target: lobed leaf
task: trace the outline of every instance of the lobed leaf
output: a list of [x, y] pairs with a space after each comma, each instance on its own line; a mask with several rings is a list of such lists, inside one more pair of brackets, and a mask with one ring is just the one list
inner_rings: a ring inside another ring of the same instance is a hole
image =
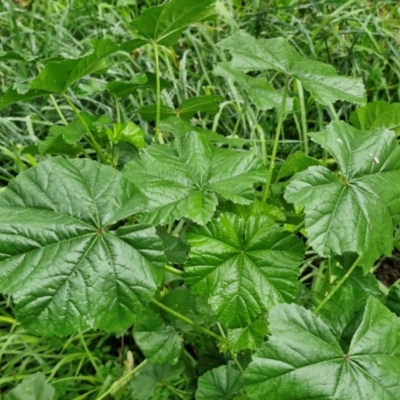
[[5, 395], [5, 400], [53, 400], [55, 393], [54, 388], [50, 385], [46, 383], [46, 379], [44, 375], [40, 373], [36, 373], [27, 377], [14, 389]]
[[293, 77], [300, 80], [316, 101], [326, 105], [339, 100], [349, 101], [353, 103], [362, 104], [366, 103], [365, 90], [361, 79], [357, 78], [338, 76], [334, 68], [330, 65], [304, 58], [291, 46], [287, 40], [282, 38], [266, 39], [256, 39], [250, 35], [244, 32], [239, 32], [218, 43], [219, 47], [229, 51], [233, 57], [231, 62], [231, 66], [240, 71], [246, 72], [258, 70], [274, 70]]
[[342, 122], [332, 122], [325, 132], [310, 134], [313, 139], [332, 154], [338, 164], [339, 174], [334, 173], [322, 166], [316, 166], [300, 173], [287, 188], [285, 198], [290, 202], [305, 206], [305, 223], [309, 240], [314, 249], [322, 256], [326, 257], [347, 252], [353, 252], [363, 255], [363, 265], [368, 269], [381, 254], [390, 255], [393, 248], [392, 234], [395, 226], [400, 220], [400, 152], [400, 148], [393, 133], [387, 130], [359, 131]]
[[298, 291], [297, 277], [298, 273], [298, 267], [304, 257], [304, 246], [296, 236], [278, 227], [272, 220], [265, 216], [251, 217], [245, 220], [231, 214], [223, 214], [217, 219], [212, 220], [207, 226], [192, 227], [188, 230], [187, 238], [191, 248], [189, 255], [189, 260], [185, 265], [185, 281], [193, 293], [206, 296], [213, 310], [223, 324], [230, 328], [246, 327], [276, 304], [280, 302], [293, 301]]
[[213, 369], [207, 372], [199, 378], [197, 391], [195, 396], [196, 400], [229, 400], [243, 388], [243, 379], [242, 374], [229, 365], [225, 365]]
[[343, 351], [336, 337], [332, 334], [330, 326], [309, 311], [299, 306], [285, 304], [274, 307], [269, 314], [269, 328], [272, 336], [256, 353], [245, 374], [245, 383], [247, 392], [252, 399], [264, 399], [269, 395], [273, 395], [274, 400], [338, 399], [342, 400], [369, 399], [396, 400], [400, 389], [400, 338], [398, 334], [400, 327], [400, 320], [376, 299], [370, 298], [367, 303], [361, 323], [353, 336], [348, 350]]
[[130, 26], [140, 32], [142, 36], [151, 40], [161, 45], [172, 46], [177, 42], [182, 32], [190, 25], [194, 23], [203, 21], [215, 15], [215, 0], [197, 0], [194, 2], [189, 2], [186, 0], [172, 0], [163, 5], [150, 8], [141, 13], [140, 17], [133, 21]]
[[173, 143], [167, 146], [153, 145], [142, 151], [139, 158], [127, 164], [123, 171], [124, 175], [137, 184], [148, 198], [151, 211], [144, 213], [139, 216], [142, 222], [154, 224], [165, 224], [184, 217], [189, 218], [199, 224], [204, 224], [210, 221], [218, 203], [218, 196], [242, 204], [249, 204], [253, 195], [253, 183], [265, 181], [266, 171], [260, 160], [254, 155], [250, 153], [238, 153], [225, 149], [217, 149], [202, 135], [195, 132], [190, 132], [177, 137]]
[[17, 317], [30, 331], [47, 335], [63, 335], [90, 327], [111, 331], [118, 331], [127, 327], [134, 321], [138, 312], [150, 300], [163, 277], [164, 259], [161, 242], [155, 232], [155, 228], [141, 225], [129, 225], [113, 230], [114, 224], [146, 208], [146, 199], [133, 184], [125, 180], [118, 171], [93, 161], [82, 159], [67, 160], [56, 158], [41, 163], [35, 168], [20, 174], [0, 195], [0, 291], [11, 294], [17, 304]]
[[128, 41], [119, 45], [109, 39], [95, 39], [91, 41], [91, 50], [80, 57], [73, 59], [64, 59], [60, 61], [48, 63], [40, 74], [30, 82], [28, 89], [25, 93], [21, 93], [15, 88], [10, 88], [6, 92], [0, 99], [0, 109], [8, 106], [16, 102], [20, 101], [57, 93], [61, 94], [65, 93], [68, 88], [85, 76], [103, 71], [109, 68], [105, 58], [110, 55], [119, 51], [126, 51], [130, 52], [146, 43], [144, 40], [136, 39]]

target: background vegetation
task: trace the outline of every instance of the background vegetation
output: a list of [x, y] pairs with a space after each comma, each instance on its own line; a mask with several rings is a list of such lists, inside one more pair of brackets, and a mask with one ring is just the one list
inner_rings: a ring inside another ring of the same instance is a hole
[[[224, 135], [247, 139], [261, 156], [260, 140], [270, 142], [276, 126], [276, 111], [260, 111], [248, 104], [246, 93], [232, 83], [212, 74], [213, 65], [226, 57], [214, 44], [242, 28], [258, 38], [286, 37], [305, 57], [332, 64], [341, 75], [361, 76], [366, 84], [368, 101], [383, 100], [393, 103], [399, 101], [400, 56], [398, 51], [400, 38], [398, 1], [360, 0], [338, 1], [222, 0], [218, 2], [219, 18], [205, 26], [187, 30], [175, 48], [163, 48], [160, 55], [162, 76], [172, 84], [173, 90], [163, 91], [163, 102], [175, 108], [185, 98], [217, 93], [225, 98], [216, 117], [197, 116], [195, 123]], [[31, 336], [15, 322], [12, 303], [8, 298], [0, 297], [0, 397], [30, 374], [41, 371], [55, 388], [60, 399], [98, 398], [129, 368], [130, 357], [140, 359], [141, 355], [128, 331], [121, 338], [95, 331], [89, 331], [63, 338], [48, 339]], [[30, 57], [50, 58], [60, 56], [77, 56], [84, 48], [84, 41], [93, 38], [112, 38], [121, 42], [135, 37], [127, 24], [148, 7], [164, 3], [163, 1], [119, 0], [101, 2], [96, 0], [22, 1], [0, 0], [0, 51], [18, 51]], [[0, 190], [15, 176], [45, 156], [37, 156], [37, 160], [23, 153], [24, 148], [44, 138], [52, 124], [61, 123], [50, 98], [46, 97], [13, 105], [0, 112]], [[321, 130], [335, 115], [347, 121], [354, 106], [337, 103], [327, 112], [306, 95], [307, 120], [302, 119], [300, 104], [295, 104], [295, 111], [285, 121], [279, 156], [283, 159], [298, 149], [307, 149], [306, 132]], [[142, 71], [154, 71], [154, 57], [150, 46], [132, 53], [116, 55], [107, 76], [127, 81]], [[105, 93], [87, 97], [94, 85], [102, 83], [107, 77], [98, 75], [70, 94], [82, 111], [113, 117], [114, 99]], [[0, 61], [0, 87], [3, 92], [14, 83], [23, 83], [36, 74], [41, 66], [33, 61]], [[151, 142], [152, 125], [142, 119], [135, 111], [142, 106], [155, 103], [153, 91], [144, 91], [135, 96], [129, 96], [121, 105], [121, 116], [140, 124], [148, 133]], [[188, 361], [196, 357], [197, 368], [202, 373], [220, 364], [218, 351], [205, 343], [200, 344], [203, 354], [193, 354], [189, 343], [186, 349]], [[159, 388], [152, 398], [169, 399], [181, 398], [180, 392], [167, 385]], [[60, 101], [59, 106], [68, 120], [74, 118], [68, 106]], [[273, 77], [273, 87], [282, 86], [281, 78]], [[314, 155], [316, 150], [312, 147], [308, 151]]]

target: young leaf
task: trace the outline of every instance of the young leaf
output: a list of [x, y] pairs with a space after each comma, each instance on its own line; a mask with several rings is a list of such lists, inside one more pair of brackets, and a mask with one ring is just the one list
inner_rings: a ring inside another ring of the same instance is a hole
[[[372, 273], [364, 274], [361, 269], [356, 269], [338, 290], [334, 294], [319, 312], [322, 318], [329, 323], [338, 337], [340, 337], [348, 324], [359, 310], [363, 308], [369, 296], [373, 296], [377, 298], [381, 297], [377, 278]], [[341, 279], [347, 271], [341, 268], [333, 268], [332, 274], [338, 279]]]
[[161, 243], [153, 227], [130, 225], [113, 230], [112, 225], [146, 208], [146, 198], [116, 170], [87, 159], [68, 160], [57, 158], [42, 163], [35, 168], [21, 174], [0, 194], [0, 291], [13, 295], [17, 308], [17, 317], [30, 331], [48, 336], [54, 334], [63, 335], [90, 327], [111, 331], [117, 331], [127, 327], [135, 320], [138, 311], [147, 304], [163, 277], [164, 258]]
[[154, 391], [160, 382], [164, 383], [178, 380], [184, 369], [184, 364], [180, 362], [174, 365], [165, 364], [161, 365], [153, 365], [148, 363], [137, 373], [134, 376], [128, 387], [129, 398], [133, 400], [147, 400], [152, 397]]
[[191, 227], [186, 235], [191, 248], [189, 255], [189, 260], [185, 265], [185, 280], [193, 293], [206, 296], [213, 310], [218, 316], [221, 322], [230, 328], [244, 327], [250, 324], [276, 304], [280, 302], [290, 302], [295, 298], [298, 289], [297, 278], [299, 265], [303, 259], [304, 253], [304, 247], [301, 241], [294, 235], [278, 227], [273, 221], [266, 217], [251, 217], [245, 220], [231, 214], [223, 214], [217, 219], [212, 220], [206, 227]]
[[282, 38], [266, 39], [256, 39], [250, 35], [244, 32], [239, 32], [221, 41], [218, 45], [222, 48], [229, 51], [233, 57], [231, 64], [232, 67], [245, 72], [257, 70], [274, 70], [294, 77], [300, 80], [303, 84], [305, 89], [309, 91], [315, 100], [325, 105], [340, 100], [348, 101], [353, 103], [362, 104], [366, 102], [364, 86], [361, 79], [357, 78], [338, 76], [334, 68], [330, 65], [304, 58], [291, 46], [287, 40]]
[[126, 142], [134, 145], [137, 149], [141, 149], [145, 147], [145, 133], [139, 126], [134, 123], [129, 121], [125, 123], [117, 123], [113, 125], [113, 129], [106, 129], [106, 133], [108, 137], [113, 143]]
[[251, 324], [247, 327], [243, 328], [232, 329], [228, 330], [227, 338], [230, 351], [235, 352], [239, 352], [245, 349], [255, 350], [259, 348], [264, 340], [266, 335], [268, 331], [267, 320], [257, 320]]
[[[63, 140], [68, 144], [72, 145], [81, 140], [86, 132], [84, 127], [78, 117], [77, 117], [72, 120], [70, 124], [63, 126], [54, 125], [50, 128], [49, 132], [55, 137], [59, 135], [62, 135]], [[98, 118], [85, 112], [81, 112], [80, 116], [85, 122], [89, 126]]]
[[357, 109], [351, 113], [350, 118], [350, 123], [356, 128], [362, 130], [370, 130], [373, 124], [379, 116], [386, 112], [390, 109], [391, 105], [384, 101], [375, 101]]
[[333, 155], [338, 164], [340, 174], [336, 174], [321, 166], [312, 167], [300, 173], [287, 188], [285, 196], [289, 202], [305, 206], [306, 220], [306, 229], [310, 243], [318, 254], [325, 257], [346, 252], [354, 252], [364, 256], [361, 263], [368, 269], [381, 254], [390, 255], [393, 247], [392, 234], [395, 226], [400, 220], [400, 160], [400, 148], [393, 133], [387, 130], [367, 131], [359, 131], [342, 122], [334, 122], [327, 128], [327, 132], [315, 133], [310, 135], [314, 140]]
[[194, 23], [203, 21], [215, 15], [215, 0], [197, 0], [193, 2], [185, 0], [172, 0], [163, 5], [149, 8], [142, 13], [139, 18], [133, 21], [130, 26], [140, 32], [142, 36], [156, 42], [160, 45], [173, 46], [178, 40], [182, 32], [190, 25]]
[[207, 372], [199, 378], [197, 391], [195, 396], [196, 400], [229, 400], [243, 388], [243, 377], [241, 373], [229, 365], [224, 365]]
[[55, 392], [54, 388], [50, 385], [46, 383], [46, 379], [44, 375], [40, 373], [36, 373], [27, 377], [14, 389], [5, 395], [5, 400], [53, 400]]
[[10, 88], [0, 99], [0, 109], [6, 107], [15, 102], [29, 99], [55, 93], [65, 93], [68, 88], [83, 77], [90, 74], [103, 71], [109, 67], [104, 58], [119, 51], [131, 51], [147, 42], [139, 39], [128, 41], [119, 45], [108, 39], [99, 39], [90, 41], [92, 46], [91, 51], [83, 56], [73, 59], [64, 59], [64, 60], [47, 64], [43, 70], [35, 79], [30, 82], [28, 92], [20, 94], [15, 88]]
[[279, 171], [276, 179], [277, 181], [281, 179], [292, 175], [296, 173], [307, 169], [308, 167], [321, 165], [317, 159], [304, 155], [302, 152], [298, 151], [289, 156], [279, 169]]
[[[280, 109], [282, 101], [282, 94], [273, 89], [273, 88], [266, 78], [260, 77], [256, 78], [249, 76], [233, 67], [230, 63], [224, 62], [217, 65], [214, 69], [214, 74], [228, 79], [231, 79], [239, 84], [248, 94], [250, 101], [261, 110], [268, 110], [274, 108]], [[287, 97], [285, 111], [287, 112], [291, 111], [293, 107], [293, 100]]]
[[352, 338], [349, 350], [344, 352], [327, 324], [307, 310], [296, 305], [278, 305], [269, 313], [269, 326], [272, 336], [256, 353], [245, 374], [247, 392], [252, 399], [264, 399], [266, 393], [273, 393], [274, 400], [335, 399], [345, 400], [364, 399], [376, 399], [397, 400], [400, 388], [400, 338], [398, 334], [400, 327], [400, 320], [376, 299], [370, 298], [367, 303], [361, 323]]
[[182, 350], [182, 346], [180, 338], [178, 334], [172, 326], [165, 324], [162, 318], [150, 309], [148, 309], [135, 326], [133, 336], [137, 344], [145, 356], [153, 365], [168, 364], [175, 364], [177, 363]]
[[252, 153], [237, 153], [231, 150], [215, 148], [204, 136], [194, 132], [190, 132], [176, 138], [172, 144], [166, 146], [154, 145], [142, 151], [139, 158], [127, 164], [123, 171], [125, 176], [139, 186], [150, 202], [151, 211], [139, 216], [142, 222], [156, 224], [165, 224], [184, 217], [189, 218], [199, 224], [206, 224], [211, 218], [218, 203], [217, 195], [240, 204], [250, 204], [253, 196], [253, 183], [265, 181], [266, 171], [260, 160]]

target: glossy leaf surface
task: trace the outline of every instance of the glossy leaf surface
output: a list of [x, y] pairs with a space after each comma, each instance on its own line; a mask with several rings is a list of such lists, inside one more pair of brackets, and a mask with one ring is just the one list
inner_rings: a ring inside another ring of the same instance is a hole
[[153, 145], [142, 151], [139, 158], [127, 164], [123, 171], [126, 177], [134, 182], [149, 199], [151, 211], [140, 216], [142, 222], [155, 224], [164, 224], [183, 217], [189, 218], [199, 224], [206, 224], [211, 218], [218, 203], [217, 195], [241, 204], [249, 204], [253, 195], [253, 184], [265, 181], [266, 171], [261, 162], [256, 156], [250, 153], [237, 153], [231, 150], [215, 148], [204, 136], [193, 131], [176, 138], [174, 142], [167, 146]]
[[197, 391], [195, 396], [196, 400], [228, 400], [232, 398], [232, 396], [241, 390], [243, 386], [243, 379], [242, 374], [229, 365], [225, 365], [211, 370], [207, 372], [199, 378]]
[[182, 32], [191, 24], [203, 21], [211, 17], [215, 14], [215, 0], [197, 0], [193, 2], [185, 0], [172, 0], [165, 4], [160, 6], [150, 8], [141, 13], [140, 17], [135, 20], [131, 23], [131, 27], [138, 30], [142, 36], [151, 40], [161, 45], [172, 46], [177, 42]]
[[251, 399], [265, 399], [266, 394], [273, 394], [275, 400], [338, 399], [343, 400], [368, 399], [397, 400], [400, 389], [400, 338], [398, 334], [400, 327], [400, 320], [378, 301], [370, 297], [367, 303], [361, 323], [352, 338], [349, 350], [344, 353], [329, 326], [311, 312], [296, 305], [279, 305], [272, 309], [269, 315], [269, 328], [272, 334], [269, 340], [256, 353], [246, 372], [246, 389]]
[[140, 225], [123, 226], [113, 232], [112, 225], [146, 208], [146, 200], [134, 185], [124, 179], [121, 173], [111, 168], [89, 160], [79, 159], [69, 160], [55, 158], [19, 175], [0, 195], [0, 291], [11, 294], [17, 304], [17, 317], [29, 330], [46, 335], [61, 335], [91, 327], [114, 332], [127, 327], [135, 320], [137, 312], [148, 303], [163, 276], [164, 259], [161, 242], [157, 236], [154, 228]]
[[185, 280], [193, 293], [207, 296], [210, 304], [222, 323], [231, 328], [238, 328], [247, 326], [276, 304], [280, 302], [290, 302], [295, 298], [298, 288], [297, 279], [298, 267], [304, 257], [304, 248], [302, 242], [295, 236], [277, 226], [273, 221], [266, 217], [250, 217], [246, 221], [232, 214], [227, 214], [213, 220], [205, 227], [191, 227], [187, 234], [187, 238], [191, 248], [189, 255], [189, 260], [185, 265], [186, 276]]
[[304, 58], [291, 46], [287, 40], [282, 38], [266, 39], [256, 39], [250, 35], [244, 32], [239, 32], [221, 41], [218, 45], [223, 49], [227, 50], [232, 54], [233, 58], [231, 64], [235, 69], [245, 72], [260, 70], [274, 70], [294, 77], [300, 80], [303, 84], [305, 89], [308, 90], [315, 100], [323, 104], [328, 104], [340, 100], [348, 101], [353, 103], [362, 104], [366, 102], [364, 86], [361, 79], [357, 78], [338, 76], [336, 70], [330, 65]]
[[322, 256], [353, 252], [363, 255], [363, 265], [368, 267], [382, 254], [389, 255], [393, 247], [392, 234], [395, 226], [399, 221], [400, 209], [400, 148], [393, 133], [387, 130], [369, 131], [359, 131], [342, 122], [335, 122], [328, 126], [326, 132], [315, 133], [310, 135], [315, 141], [332, 154], [338, 164], [339, 174], [333, 172], [322, 166], [316, 166], [300, 173], [288, 187], [285, 196], [289, 202], [305, 206], [306, 217], [305, 222], [309, 240], [314, 249]]

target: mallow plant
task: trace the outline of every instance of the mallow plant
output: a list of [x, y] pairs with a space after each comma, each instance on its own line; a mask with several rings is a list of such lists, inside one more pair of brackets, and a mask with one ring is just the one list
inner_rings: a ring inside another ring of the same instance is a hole
[[[332, 158], [330, 163], [298, 151], [279, 164], [277, 158], [284, 118], [293, 110], [293, 85], [328, 109], [337, 100], [365, 106], [365, 89], [360, 78], [339, 76], [332, 66], [302, 57], [284, 38], [256, 39], [241, 31], [217, 43], [229, 60], [215, 66], [214, 73], [232, 81], [248, 93], [249, 103], [264, 110], [275, 109], [278, 116], [272, 147], [261, 150], [268, 155], [266, 164], [255, 149], [239, 138], [228, 138], [189, 123], [196, 112], [215, 114], [221, 97], [213, 95], [187, 99], [175, 110], [162, 104], [161, 89], [171, 90], [162, 78], [158, 52], [160, 46], [173, 46], [188, 26], [214, 17], [215, 0], [175, 0], [146, 10], [130, 25], [138, 38], [118, 44], [109, 39], [92, 40], [78, 58], [46, 60], [40, 73], [30, 83], [9, 88], [0, 98], [0, 107], [49, 95], [64, 125], [52, 125], [46, 138], [24, 149], [39, 163], [13, 179], [0, 195], [0, 291], [14, 299], [18, 321], [31, 333], [44, 336], [67, 335], [90, 328], [118, 334], [131, 334], [144, 358], [135, 360], [128, 371], [95, 398], [149, 399], [161, 381], [176, 398], [205, 400], [240, 399], [305, 400], [312, 399], [363, 400], [396, 400], [400, 395], [400, 284], [386, 289], [371, 272], [380, 256], [389, 256], [398, 242], [396, 228], [400, 221], [400, 149], [393, 126], [373, 124], [378, 106], [366, 106], [355, 111], [350, 124], [335, 119], [321, 132], [309, 133], [310, 139]], [[76, 85], [90, 74], [107, 71], [107, 57], [117, 52], [130, 52], [142, 46], [153, 46], [155, 72], [144, 71], [129, 82], [108, 81], [96, 90], [109, 92], [118, 103], [141, 88], [155, 90], [157, 102], [137, 111], [145, 119], [155, 122], [152, 142], [141, 127], [129, 121], [80, 112], [70, 96]], [[5, 397], [14, 400], [28, 388], [40, 390], [42, 400], [53, 399], [56, 392], [41, 373], [28, 377]], [[67, 122], [58, 102], [67, 102], [76, 118]], [[273, 75], [282, 77], [283, 89], [275, 90], [268, 79]], [[5, 51], [0, 57], [22, 59], [24, 55]], [[203, 355], [214, 352], [213, 362], [201, 362]]]

